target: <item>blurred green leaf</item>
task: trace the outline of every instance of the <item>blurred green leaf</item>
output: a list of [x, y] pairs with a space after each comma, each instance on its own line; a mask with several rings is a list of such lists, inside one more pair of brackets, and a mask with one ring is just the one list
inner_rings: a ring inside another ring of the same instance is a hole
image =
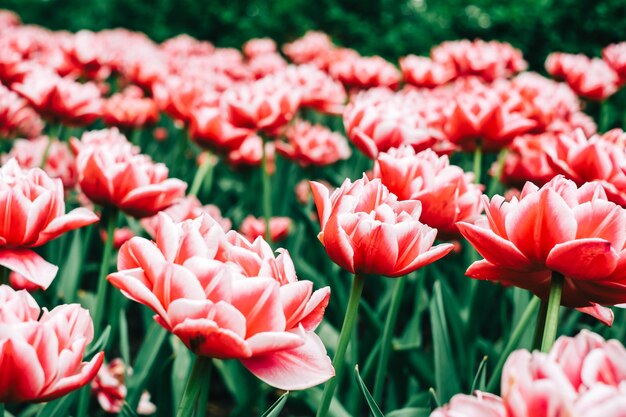
[[284, 406], [287, 400], [290, 393], [291, 392], [287, 391], [279, 397], [277, 401], [264, 413], [263, 413], [262, 417], [278, 417]]

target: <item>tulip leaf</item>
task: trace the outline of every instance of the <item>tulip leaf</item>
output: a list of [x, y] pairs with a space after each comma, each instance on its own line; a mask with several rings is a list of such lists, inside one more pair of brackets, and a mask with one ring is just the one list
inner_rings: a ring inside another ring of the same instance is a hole
[[278, 417], [284, 406], [287, 400], [290, 393], [291, 392], [287, 391], [279, 397], [275, 403], [264, 413], [263, 413], [262, 417]]
[[174, 335], [170, 335], [170, 345], [171, 345], [174, 357], [174, 361], [171, 374], [172, 396], [172, 404], [179, 404], [182, 397], [185, 386], [193, 361], [192, 354], [182, 342], [179, 338]]
[[158, 354], [161, 349], [168, 334], [166, 330], [161, 327], [158, 323], [154, 322], [148, 330], [138, 354], [135, 360], [134, 371], [133, 375], [129, 379], [127, 401], [132, 408], [137, 406], [146, 381], [151, 371], [155, 369], [154, 365]]
[[123, 417], [137, 417], [137, 413], [130, 407], [128, 403], [125, 402], [120, 413], [120, 416]]
[[375, 401], [362, 379], [360, 375], [358, 365], [355, 368], [355, 377], [358, 383], [358, 385], [364, 396], [368, 405], [368, 406], [374, 417], [384, 417], [384, 415]]
[[476, 389], [483, 390], [485, 389], [486, 381], [486, 367], [488, 356], [484, 356], [479, 366], [473, 381], [471, 389], [470, 394], [474, 392]]
[[112, 326], [108, 325], [102, 332], [100, 336], [97, 341], [90, 346], [85, 353], [84, 358], [90, 358], [91, 356], [104, 349], [108, 342], [110, 335], [111, 331], [111, 327]]
[[69, 410], [76, 397], [76, 396], [79, 391], [75, 391], [70, 394], [50, 402], [45, 405], [40, 411], [37, 415], [37, 417], [64, 417], [69, 414]]
[[84, 252], [83, 245], [82, 230], [76, 230], [72, 232], [73, 236], [67, 257], [63, 265], [57, 281], [58, 283], [56, 291], [58, 296], [66, 302], [76, 302], [76, 293], [78, 288], [84, 262], [83, 258]]
[[[318, 408], [322, 398], [322, 388], [313, 388], [302, 391], [297, 391], [292, 394], [299, 397], [308, 405], [310, 409], [316, 411]], [[331, 403], [330, 408], [328, 414], [329, 417], [352, 417], [346, 410], [340, 402], [336, 396]]]
[[395, 410], [387, 414], [386, 413], [386, 417], [429, 417], [432, 411], [428, 408], [419, 407], [411, 407], [402, 409]]
[[446, 321], [444, 305], [440, 281], [434, 284], [433, 296], [430, 303], [430, 315], [434, 350], [435, 380], [436, 391], [439, 395], [439, 399], [445, 403], [456, 393], [460, 392], [458, 376], [454, 367], [454, 359], [452, 352], [450, 338]]

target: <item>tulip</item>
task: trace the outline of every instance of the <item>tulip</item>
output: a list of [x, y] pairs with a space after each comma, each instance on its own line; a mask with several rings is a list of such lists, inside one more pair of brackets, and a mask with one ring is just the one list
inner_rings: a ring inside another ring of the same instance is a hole
[[[284, 251], [275, 259], [268, 244], [259, 239], [251, 246], [243, 245], [244, 238], [235, 238], [231, 244], [219, 225], [206, 216], [176, 224], [166, 215], [161, 215], [155, 243], [136, 237], [123, 245], [118, 261], [119, 272], [109, 275], [108, 280], [128, 297], [150, 307], [156, 314], [155, 318], [160, 325], [180, 338], [187, 347], [200, 356], [239, 360], [255, 375], [272, 386], [287, 390], [308, 388], [324, 381], [333, 375], [332, 367], [319, 338], [313, 331], [321, 320], [331, 292], [326, 288], [313, 292], [311, 282], [297, 280], [288, 252]], [[277, 266], [269, 268], [263, 266], [266, 261]], [[253, 262], [255, 258], [261, 261], [256, 269]], [[266, 260], [259, 259], [259, 253], [264, 254]], [[241, 267], [235, 260], [245, 260]]]
[[290, 43], [285, 44], [283, 47], [283, 51], [288, 58], [296, 64], [306, 64], [311, 63], [317, 60], [321, 60], [326, 55], [333, 49], [333, 45], [329, 36], [323, 32], [315, 31], [307, 31], [304, 36]]
[[626, 42], [619, 42], [621, 43], [613, 44], [609, 45], [603, 49], [602, 54], [603, 59], [608, 65], [612, 69], [617, 73], [619, 77], [619, 82], [622, 86], [626, 80]]
[[212, 107], [205, 106], [201, 107], [194, 107], [190, 112], [190, 129], [189, 133], [192, 140], [202, 147], [219, 151], [234, 151], [240, 148], [245, 140], [251, 135], [251, 130], [234, 126], [230, 123], [226, 114], [218, 107]]
[[432, 88], [446, 84], [456, 76], [455, 68], [453, 66], [441, 64], [433, 61], [428, 58], [409, 55], [400, 59], [400, 67], [402, 71], [404, 79], [407, 83], [414, 85], [418, 87]]
[[101, 146], [95, 144], [83, 146], [78, 153], [76, 160], [80, 186], [82, 190], [93, 202], [122, 210], [132, 216], [140, 218], [151, 216], [173, 204], [183, 196], [187, 184], [177, 179], [167, 179], [168, 169], [164, 164], [153, 162], [148, 156], [135, 154], [131, 144], [121, 142], [117, 145]]
[[483, 196], [487, 218], [477, 220], [474, 224], [463, 222], [457, 223], [459, 230], [485, 259], [471, 264], [466, 273], [470, 278], [491, 280], [528, 289], [553, 307], [546, 315], [550, 322], [549, 334], [545, 335], [542, 350], [547, 351], [554, 341], [558, 308], [561, 303], [570, 307], [594, 307], [598, 305], [614, 305], [626, 302], [626, 288], [623, 284], [623, 272], [621, 266], [625, 252], [626, 235], [623, 231], [626, 224], [626, 211], [608, 200], [600, 183], [588, 183], [579, 188], [571, 181], [558, 176], [540, 189], [528, 182], [519, 198], [506, 202], [503, 197], [497, 195], [490, 200]]
[[401, 77], [399, 72], [394, 65], [385, 60], [381, 57], [377, 56], [370, 57], [352, 56], [335, 62], [330, 64], [329, 71], [330, 75], [341, 82], [349, 88], [366, 89], [376, 87], [387, 87], [392, 89], [396, 89], [400, 82]]
[[332, 164], [340, 160], [344, 160], [349, 158], [351, 153], [347, 140], [341, 135], [321, 125], [313, 125], [305, 121], [296, 121], [293, 125], [288, 128], [285, 134], [286, 141], [277, 141], [276, 146], [277, 152], [287, 158], [296, 161], [303, 167], [310, 165], [323, 166]]
[[77, 304], [61, 305], [50, 311], [45, 309], [41, 311], [35, 300], [25, 291], [16, 291], [3, 284], [0, 288], [0, 325], [3, 330], [0, 340], [0, 403], [37, 402], [46, 402], [65, 395], [85, 385], [94, 378], [103, 362], [104, 352], [99, 352], [88, 362], [82, 362], [86, 346], [93, 340], [93, 326], [88, 312]]
[[286, 81], [299, 91], [301, 95], [301, 107], [314, 109], [320, 112], [336, 115], [340, 115], [344, 109], [344, 104], [347, 98], [346, 92], [342, 84], [331, 77], [325, 72], [312, 65], [300, 65], [298, 66], [291, 66], [281, 73], [281, 77], [285, 77]]
[[51, 179], [45, 172], [38, 168], [23, 171], [14, 158], [0, 168], [0, 187], [3, 191], [0, 206], [6, 217], [12, 219], [0, 229], [0, 265], [18, 273], [32, 283], [44, 289], [48, 287], [54, 278], [58, 268], [47, 262], [39, 255], [29, 248], [38, 247], [71, 230], [97, 222], [99, 217], [87, 209], [79, 208], [65, 214], [63, 185], [60, 179]]
[[27, 102], [12, 91], [1, 85], [0, 86], [0, 137], [5, 138], [21, 137], [32, 138], [36, 137], [41, 134], [43, 127], [43, 123], [38, 114], [31, 108], [27, 104]]
[[[255, 241], [258, 237], [262, 237], [266, 235], [266, 228], [264, 219], [259, 219], [249, 214], [244, 220], [241, 225], [240, 230], [243, 236], [244, 236], [251, 242]], [[291, 219], [287, 217], [274, 217], [270, 219], [270, 229], [269, 233], [271, 238], [271, 242], [278, 242], [285, 239], [289, 235], [291, 224]]]
[[277, 46], [274, 40], [270, 38], [255, 38], [251, 39], [244, 44], [242, 49], [244, 54], [246, 58], [251, 59], [257, 56], [262, 55], [276, 53], [277, 49]]
[[421, 202], [422, 211], [420, 217], [420, 221], [438, 230], [440, 235], [450, 237], [460, 236], [455, 223], [459, 221], [471, 221], [479, 216], [482, 210], [480, 198], [484, 186], [473, 184], [473, 174], [465, 172], [460, 168], [450, 164], [447, 156], [438, 156], [431, 150], [427, 149], [417, 154], [409, 145], [379, 154], [373, 173], [375, 178], [380, 178], [382, 183], [401, 200], [417, 200]]
[[598, 58], [589, 58], [583, 55], [576, 55], [561, 53], [553, 53], [548, 56], [545, 66], [547, 70], [553, 77], [560, 78], [564, 78], [567, 83], [578, 95], [592, 100], [603, 101], [617, 91], [620, 81], [617, 73], [604, 61]]
[[453, 397], [448, 404], [433, 411], [429, 417], [508, 417], [506, 410], [500, 397], [492, 394], [477, 391], [474, 396], [462, 394], [458, 394]]
[[143, 92], [138, 88], [129, 88], [116, 94], [105, 100], [102, 108], [103, 116], [103, 120], [106, 125], [129, 129], [138, 129], [148, 125], [155, 124], [158, 120], [159, 115], [157, 106], [152, 98], [143, 98]]

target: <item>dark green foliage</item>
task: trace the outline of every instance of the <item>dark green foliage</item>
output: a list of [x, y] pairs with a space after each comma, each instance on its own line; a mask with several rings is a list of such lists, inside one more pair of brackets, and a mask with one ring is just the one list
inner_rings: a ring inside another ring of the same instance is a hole
[[158, 42], [180, 33], [187, 33], [199, 38], [210, 40], [220, 46], [237, 47], [252, 37], [270, 36], [280, 42], [292, 40], [310, 29], [325, 30], [339, 44], [355, 48], [363, 54], [379, 54], [389, 59], [410, 53], [427, 54], [431, 46], [445, 40], [464, 38], [496, 39], [510, 42], [522, 49], [533, 70], [541, 69], [546, 55], [552, 51], [580, 52], [597, 56], [604, 45], [621, 40], [626, 32], [626, 2], [619, 0], [607, 0], [600, 2], [583, 2], [576, 0], [531, 0], [515, 2], [504, 2], [493, 0], [474, 0], [472, 4], [459, 0], [450, 0], [443, 2], [420, 0], [383, 0], [375, 1], [345, 0], [242, 0], [220, 1], [191, 0], [0, 0], [0, 7], [17, 11], [25, 23], [34, 23], [54, 29], [80, 30], [86, 28], [95, 30], [120, 26], [144, 32]]

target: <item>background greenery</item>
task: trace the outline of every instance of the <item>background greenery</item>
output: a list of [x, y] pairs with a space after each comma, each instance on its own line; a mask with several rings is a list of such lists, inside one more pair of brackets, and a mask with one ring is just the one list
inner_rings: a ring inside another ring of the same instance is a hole
[[190, 0], [0, 0], [0, 7], [13, 10], [20, 14], [24, 22], [37, 24], [54, 29], [80, 30], [86, 28], [96, 30], [120, 26], [144, 32], [154, 39], [160, 41], [180, 33], [187, 33], [196, 37], [210, 40], [219, 46], [238, 46], [252, 37], [269, 36], [280, 42], [292, 40], [311, 28], [328, 32], [337, 43], [354, 48], [364, 54], [379, 54], [391, 60], [408, 53], [426, 54], [431, 46], [445, 40], [476, 37], [508, 41], [522, 49], [532, 69], [541, 70], [545, 57], [552, 51], [580, 52], [596, 56], [604, 45], [620, 40], [626, 32], [626, 2], [622, 0], [587, 1], [573, 0], [532, 0], [505, 2], [498, 0], [475, 0], [471, 3], [461, 0], [432, 1], [418, 0], [226, 0], [218, 1]]

